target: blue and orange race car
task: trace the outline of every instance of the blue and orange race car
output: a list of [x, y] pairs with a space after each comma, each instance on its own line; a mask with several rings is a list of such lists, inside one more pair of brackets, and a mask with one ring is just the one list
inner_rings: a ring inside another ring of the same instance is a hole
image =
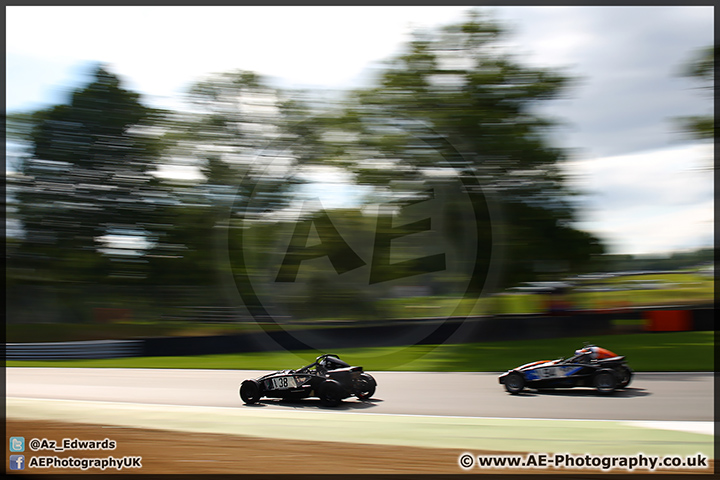
[[500, 375], [499, 380], [509, 394], [520, 394], [526, 387], [540, 390], [547, 389], [582, 387], [588, 387], [595, 388], [600, 394], [610, 394], [617, 390], [629, 386], [634, 371], [626, 364], [625, 356], [620, 356], [606, 349], [592, 345], [585, 345], [583, 348], [576, 350], [574, 355], [568, 358], [531, 362], [510, 370]]

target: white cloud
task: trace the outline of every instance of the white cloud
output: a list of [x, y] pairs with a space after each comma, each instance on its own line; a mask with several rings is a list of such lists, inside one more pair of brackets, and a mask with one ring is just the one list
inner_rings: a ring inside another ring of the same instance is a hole
[[509, 31], [508, 45], [511, 52], [522, 54], [522, 60], [544, 67], [565, 67], [577, 64], [583, 57], [582, 52], [598, 42], [598, 33], [587, 26], [587, 16], [578, 14], [577, 8], [567, 7], [498, 7], [492, 9], [494, 15]]
[[605, 240], [613, 253], [626, 253], [633, 254], [666, 252], [682, 249], [713, 246], [714, 224], [714, 196], [713, 173], [708, 167], [713, 156], [712, 146], [707, 144], [693, 144], [662, 150], [571, 162], [566, 165], [566, 171], [572, 176], [574, 187], [587, 195], [582, 226]]
[[277, 76], [293, 83], [339, 88], [352, 81], [369, 65], [390, 56], [411, 31], [411, 26], [437, 25], [460, 18], [466, 7], [235, 7], [7, 7], [6, 53], [77, 61], [103, 61], [113, 64], [115, 72], [127, 77], [143, 92], [161, 96], [174, 94], [201, 75], [238, 69], [251, 70], [269, 76]]
[[[713, 183], [711, 174], [707, 169], [713, 156], [712, 145], [702, 143], [616, 156], [570, 162], [566, 165], [568, 172], [575, 176], [575, 184], [582, 189], [600, 196], [599, 202], [608, 201], [611, 207], [618, 208], [630, 206], [622, 203], [625, 200], [662, 206], [671, 206], [697, 202], [698, 198], [707, 198], [712, 196]], [[601, 199], [611, 191], [611, 198]]]
[[585, 226], [591, 229], [606, 242], [611, 253], [635, 254], [666, 253], [674, 251], [711, 247], [714, 243], [714, 202], [709, 201], [700, 204], [682, 208], [670, 209], [636, 208], [618, 212], [603, 211], [597, 213], [596, 220], [586, 223]]

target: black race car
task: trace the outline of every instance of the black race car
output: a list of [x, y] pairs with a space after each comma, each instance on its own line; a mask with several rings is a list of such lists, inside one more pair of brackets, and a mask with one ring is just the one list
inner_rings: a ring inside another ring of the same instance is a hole
[[355, 396], [362, 401], [371, 398], [376, 389], [376, 381], [371, 375], [364, 372], [361, 366], [351, 366], [334, 354], [325, 354], [320, 356], [311, 364], [296, 370], [282, 370], [267, 374], [257, 378], [244, 380], [240, 387], [239, 393], [242, 400], [247, 404], [254, 404], [262, 398], [300, 399], [310, 397], [319, 397], [323, 406], [338, 406], [344, 398]]
[[566, 359], [562, 358], [556, 360], [531, 362], [503, 373], [499, 378], [499, 383], [504, 385], [506, 391], [512, 394], [518, 394], [526, 387], [540, 390], [545, 389], [580, 387], [594, 387], [600, 394], [609, 394], [619, 389], [629, 386], [634, 371], [625, 363], [625, 356], [619, 356], [605, 349], [588, 344], [584, 348], [577, 350], [574, 355]]

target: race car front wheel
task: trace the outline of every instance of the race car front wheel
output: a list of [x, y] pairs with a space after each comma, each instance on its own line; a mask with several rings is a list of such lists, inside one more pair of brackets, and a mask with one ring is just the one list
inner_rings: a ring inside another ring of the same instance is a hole
[[239, 392], [241, 398], [245, 404], [254, 404], [261, 398], [260, 387], [256, 380], [246, 380], [242, 382]]
[[512, 372], [505, 377], [504, 384], [506, 391], [511, 394], [518, 394], [524, 389], [525, 385], [525, 381], [524, 377], [521, 373], [517, 372]]
[[357, 398], [361, 400], [365, 400], [371, 398], [375, 392], [376, 388], [376, 382], [372, 376], [368, 374], [362, 373], [356, 385], [356, 394]]

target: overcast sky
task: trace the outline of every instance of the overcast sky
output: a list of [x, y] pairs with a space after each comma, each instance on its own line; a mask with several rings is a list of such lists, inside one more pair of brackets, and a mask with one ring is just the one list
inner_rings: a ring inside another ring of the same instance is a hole
[[[712, 101], [697, 90], [697, 83], [677, 75], [682, 65], [702, 48], [713, 44], [713, 7], [493, 7], [490, 12], [510, 31], [506, 39], [525, 64], [559, 68], [579, 80], [564, 99], [554, 102], [544, 110], [566, 123], [557, 139], [560, 146], [573, 150], [572, 161], [566, 166], [575, 186], [587, 195], [580, 225], [603, 238], [612, 253], [656, 253], [713, 245], [714, 192], [711, 172], [712, 148], [689, 141], [673, 128], [673, 117], [711, 113]], [[362, 84], [377, 63], [395, 54], [414, 28], [443, 25], [461, 18], [467, 7], [6, 7], [6, 110], [29, 110], [65, 101], [68, 90], [84, 84], [89, 61], [104, 61], [132, 88], [158, 104], [171, 104], [189, 84], [208, 73], [245, 69], [275, 78], [280, 85], [339, 90]]]

